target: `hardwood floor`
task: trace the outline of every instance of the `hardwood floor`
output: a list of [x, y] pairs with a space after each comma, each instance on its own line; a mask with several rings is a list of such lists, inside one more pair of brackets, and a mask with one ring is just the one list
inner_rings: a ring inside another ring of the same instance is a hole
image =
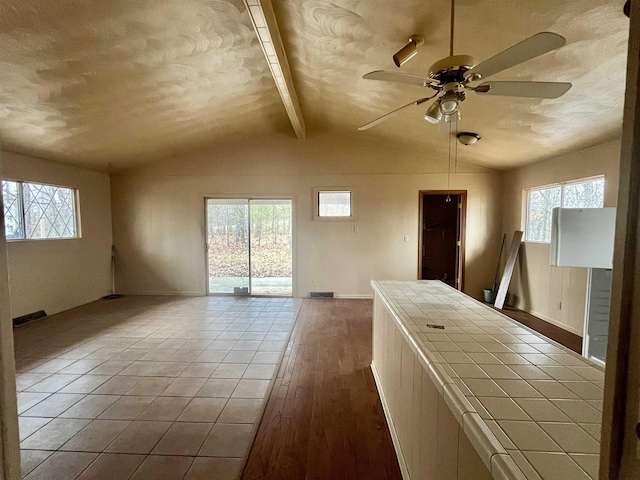
[[243, 474], [243, 479], [354, 479], [380, 480], [402, 479], [371, 370], [372, 301], [368, 300], [306, 299], [303, 304], [267, 405]]
[[521, 310], [506, 305], [500, 312], [519, 322], [574, 351], [578, 353], [582, 353], [582, 337], [581, 337]]
[[[372, 302], [368, 300], [306, 299], [301, 309], [242, 476], [243, 480], [268, 479], [307, 479], [311, 480], [348, 479], [402, 479], [370, 367], [371, 357], [371, 340]], [[501, 312], [579, 353], [581, 349], [581, 338], [525, 312], [506, 306]]]

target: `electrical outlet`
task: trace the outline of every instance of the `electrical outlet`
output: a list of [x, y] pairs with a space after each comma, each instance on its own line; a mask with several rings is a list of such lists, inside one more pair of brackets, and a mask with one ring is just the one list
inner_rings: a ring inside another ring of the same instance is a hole
[[409, 237], [410, 236], [406, 235], [404, 237], [404, 242], [408, 242], [409, 241]]
[[558, 310], [561, 310], [562, 308], [562, 302], [558, 302], [557, 307]]

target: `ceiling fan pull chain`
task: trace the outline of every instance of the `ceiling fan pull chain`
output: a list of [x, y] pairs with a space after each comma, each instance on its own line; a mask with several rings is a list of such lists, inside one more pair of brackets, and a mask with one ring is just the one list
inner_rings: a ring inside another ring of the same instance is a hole
[[447, 187], [447, 196], [445, 200], [446, 204], [447, 203], [451, 202], [450, 191], [451, 169], [451, 132], [452, 128], [451, 121], [449, 121], [449, 125], [448, 146], [448, 164]]
[[[458, 174], [457, 173], [458, 159], [458, 142], [454, 140], [454, 173]], [[456, 138], [457, 140], [458, 126], [458, 121], [456, 121], [455, 134], [456, 132]]]

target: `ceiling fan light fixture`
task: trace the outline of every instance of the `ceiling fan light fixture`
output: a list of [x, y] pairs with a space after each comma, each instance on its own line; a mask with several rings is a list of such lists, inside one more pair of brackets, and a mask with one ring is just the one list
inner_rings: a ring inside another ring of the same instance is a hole
[[457, 99], [453, 98], [448, 98], [443, 100], [440, 104], [440, 110], [442, 114], [447, 115], [452, 115], [458, 111], [459, 105]]
[[428, 109], [425, 114], [425, 120], [433, 124], [437, 124], [441, 121], [442, 117], [442, 113], [440, 107], [440, 100], [438, 99]]
[[446, 116], [451, 116], [458, 112], [460, 107], [460, 103], [465, 99], [465, 93], [459, 90], [460, 86], [457, 82], [450, 82], [445, 85], [444, 88], [445, 93], [441, 98], [440, 106], [439, 107], [442, 114]]
[[476, 143], [481, 139], [480, 135], [474, 132], [459, 132], [458, 134], [457, 132], [457, 137], [460, 142], [461, 143], [465, 145], [472, 145]]
[[393, 59], [394, 63], [397, 67], [401, 67], [403, 65], [417, 54], [417, 47], [421, 46], [424, 42], [424, 38], [419, 35], [412, 35], [409, 39], [408, 43], [400, 50], [395, 54], [393, 55]]

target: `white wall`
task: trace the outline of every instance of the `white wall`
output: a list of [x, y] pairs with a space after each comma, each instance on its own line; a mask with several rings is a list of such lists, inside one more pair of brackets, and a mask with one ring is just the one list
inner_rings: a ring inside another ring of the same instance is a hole
[[42, 309], [49, 315], [93, 301], [109, 293], [111, 282], [111, 246], [112, 242], [111, 223], [110, 182], [108, 174], [8, 152], [3, 152], [4, 167], [3, 178], [66, 186], [79, 189], [82, 239], [15, 241], [7, 242], [11, 305], [11, 314], [13, 318]]
[[[549, 266], [549, 244], [523, 243], [510, 289], [511, 299], [517, 307], [579, 335], [583, 336], [587, 274], [587, 268], [553, 267]], [[617, 199], [620, 150], [620, 140], [616, 140], [588, 149], [507, 172], [504, 176], [504, 215], [503, 230], [507, 233], [509, 241], [515, 230], [523, 229], [524, 189], [559, 182], [564, 182], [604, 174], [605, 178], [605, 207], [615, 207]]]
[[[410, 145], [393, 148], [384, 142], [372, 141], [370, 137], [337, 135], [327, 132], [299, 142], [283, 135], [259, 137], [250, 142], [234, 143], [159, 162], [112, 176], [114, 245], [117, 251], [117, 291], [125, 293], [170, 293], [205, 294], [204, 200], [205, 196], [268, 195], [290, 196], [294, 201], [294, 296], [306, 296], [311, 291], [333, 291], [339, 295], [371, 295], [370, 279], [417, 279], [419, 190], [446, 189], [446, 160], [429, 159], [426, 152], [413, 149]], [[498, 172], [467, 166], [453, 178], [451, 189], [468, 189], [466, 291], [477, 297], [491, 284], [501, 221], [501, 178]], [[355, 186], [357, 222], [312, 222], [312, 188], [326, 186]]]

